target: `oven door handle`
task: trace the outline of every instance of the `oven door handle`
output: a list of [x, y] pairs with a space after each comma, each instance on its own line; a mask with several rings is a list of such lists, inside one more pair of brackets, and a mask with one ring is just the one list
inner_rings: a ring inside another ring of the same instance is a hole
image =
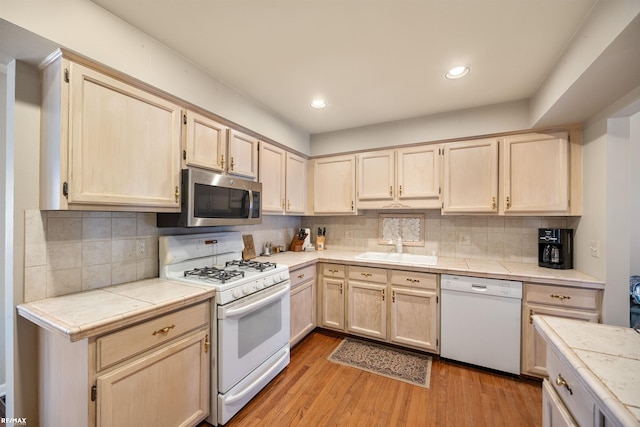
[[273, 373], [274, 369], [275, 370], [281, 369], [280, 365], [281, 361], [288, 357], [290, 351], [288, 345], [284, 352], [273, 364], [270, 368], [254, 381], [251, 385], [244, 387], [243, 391], [237, 394], [225, 397], [224, 402], [227, 405], [232, 404], [237, 401], [242, 399], [248, 394], [255, 391], [254, 388], [254, 384], [258, 384], [262, 382], [266, 378]]
[[232, 317], [240, 316], [264, 306], [280, 298], [285, 294], [289, 293], [290, 289], [288, 285], [285, 288], [275, 293], [264, 299], [260, 299], [252, 303], [235, 308], [226, 309], [221, 307], [219, 311], [219, 319], [231, 318]]

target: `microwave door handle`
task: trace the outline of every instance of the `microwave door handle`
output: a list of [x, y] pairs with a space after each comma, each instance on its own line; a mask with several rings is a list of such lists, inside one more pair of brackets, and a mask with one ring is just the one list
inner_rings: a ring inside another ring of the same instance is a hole
[[270, 303], [278, 299], [290, 291], [289, 286], [286, 286], [285, 288], [275, 293], [264, 299], [261, 299], [252, 303], [246, 305], [242, 305], [237, 308], [226, 309], [223, 307], [219, 307], [219, 314], [218, 318], [222, 319], [240, 316], [247, 313], [257, 309]]
[[253, 192], [252, 190], [248, 190], [249, 196], [249, 207], [248, 218], [252, 218], [253, 210], [253, 204], [254, 206], [253, 199]]

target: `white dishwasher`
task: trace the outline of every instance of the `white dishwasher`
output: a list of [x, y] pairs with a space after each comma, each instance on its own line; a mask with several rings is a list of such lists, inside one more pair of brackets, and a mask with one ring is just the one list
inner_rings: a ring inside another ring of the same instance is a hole
[[441, 279], [441, 357], [518, 375], [520, 374], [521, 315], [522, 283], [515, 281], [448, 275], [442, 274]]

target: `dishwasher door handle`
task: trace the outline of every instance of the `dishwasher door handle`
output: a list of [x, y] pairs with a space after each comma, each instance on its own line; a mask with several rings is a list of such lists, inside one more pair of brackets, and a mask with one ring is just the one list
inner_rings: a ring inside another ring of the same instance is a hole
[[486, 285], [472, 284], [471, 287], [472, 290], [478, 292], [487, 292], [487, 287]]

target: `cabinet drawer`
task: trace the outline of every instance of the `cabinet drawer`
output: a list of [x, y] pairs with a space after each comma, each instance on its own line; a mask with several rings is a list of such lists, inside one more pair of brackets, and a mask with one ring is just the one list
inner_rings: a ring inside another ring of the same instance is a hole
[[322, 275], [326, 277], [340, 277], [344, 278], [345, 276], [346, 267], [344, 265], [332, 264], [322, 264]]
[[98, 372], [127, 358], [140, 353], [184, 334], [190, 331], [208, 324], [210, 320], [209, 314], [210, 304], [206, 302], [182, 310], [167, 314], [101, 337], [96, 340], [97, 354], [97, 366]]
[[428, 289], [437, 289], [437, 274], [423, 273], [407, 271], [391, 270], [391, 276], [390, 280], [392, 285], [405, 286]]
[[578, 424], [579, 426], [594, 426], [594, 416], [596, 408], [595, 402], [587, 392], [586, 390], [578, 381], [575, 371], [562, 361], [555, 352], [554, 350], [549, 348], [547, 352], [547, 368], [549, 375], [549, 381], [552, 385], [554, 389]]
[[595, 310], [599, 307], [598, 301], [599, 295], [597, 290], [556, 286], [525, 284], [525, 300], [528, 302], [542, 303], [540, 304]]
[[362, 281], [382, 283], [387, 284], [387, 270], [379, 268], [372, 268], [356, 266], [351, 266], [349, 269], [349, 273], [348, 275], [349, 279]]
[[309, 281], [315, 277], [315, 269], [316, 269], [315, 265], [309, 266], [290, 271], [290, 276], [291, 288], [295, 288], [299, 284]]

